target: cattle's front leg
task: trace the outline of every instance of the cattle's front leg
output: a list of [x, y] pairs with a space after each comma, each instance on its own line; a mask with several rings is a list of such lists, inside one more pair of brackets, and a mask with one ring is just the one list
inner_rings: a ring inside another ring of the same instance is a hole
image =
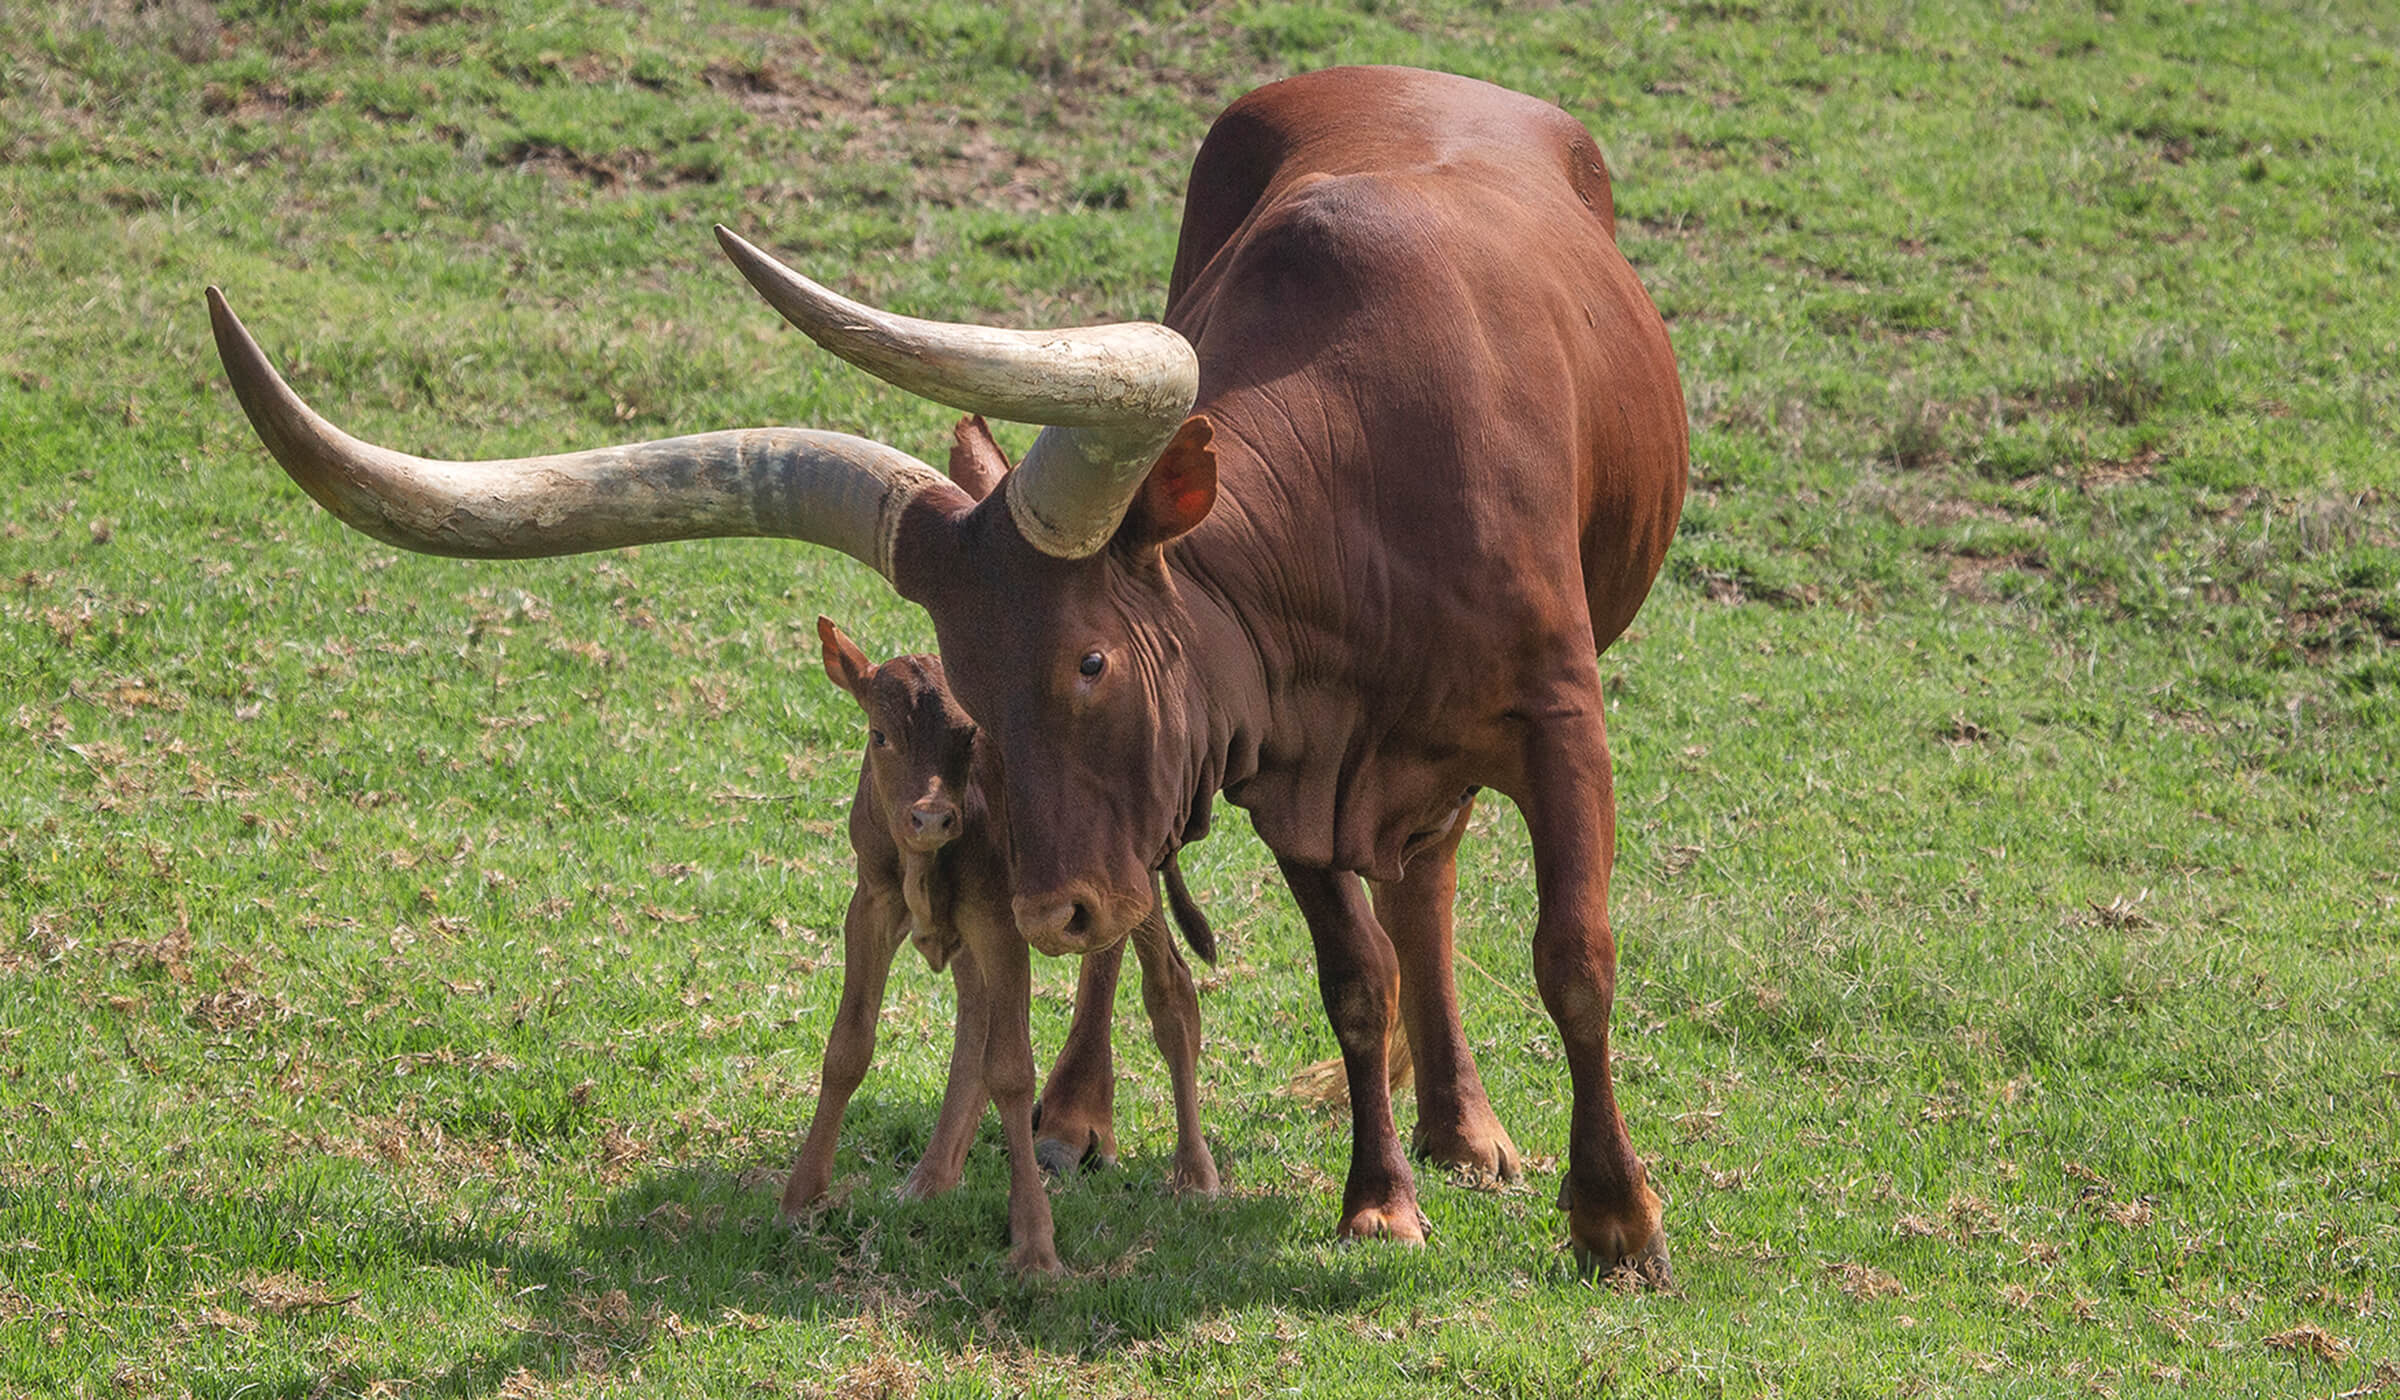
[[1338, 1232], [1343, 1237], [1387, 1237], [1422, 1244], [1430, 1227], [1417, 1204], [1414, 1180], [1396, 1137], [1387, 1078], [1387, 1044], [1395, 1023], [1392, 994], [1398, 970], [1390, 942], [1376, 922], [1356, 875], [1278, 862], [1312, 933], [1322, 996], [1342, 1055], [1351, 1102], [1353, 1145]]
[[779, 1208], [786, 1217], [799, 1215], [828, 1192], [839, 1131], [847, 1105], [872, 1060], [889, 968], [909, 918], [895, 882], [863, 869], [845, 915], [843, 977], [835, 1023], [823, 1053], [817, 1109], [785, 1187]]
[[957, 1186], [988, 1097], [984, 1079], [989, 1019], [988, 997], [972, 951], [962, 947], [952, 957], [949, 964], [957, 999], [958, 1016], [944, 1099], [925, 1152], [896, 1192], [903, 1199], [926, 1199]]
[[1613, 779], [1596, 676], [1582, 704], [1534, 722], [1527, 743], [1523, 805], [1531, 838], [1540, 910], [1532, 953], [1537, 986], [1563, 1040], [1573, 1094], [1568, 1162], [1559, 1195], [1580, 1265], [1595, 1272], [1631, 1267], [1656, 1283], [1669, 1281], [1669, 1259], [1660, 1203], [1633, 1148], [1613, 1091], [1609, 1041], [1615, 981], [1615, 951], [1606, 902], [1614, 851]]
[[1392, 942], [1399, 966], [1401, 1007], [1415, 1064], [1418, 1116], [1411, 1147], [1419, 1157], [1453, 1168], [1479, 1184], [1514, 1181], [1522, 1171], [1519, 1152], [1492, 1110], [1462, 1027], [1453, 965], [1457, 851], [1472, 809], [1463, 801], [1449, 830], [1437, 844], [1416, 854], [1400, 882], [1371, 885], [1375, 914]]
[[1198, 1108], [1197, 1069], [1201, 1032], [1196, 990], [1188, 968], [1159, 912], [1154, 910], [1137, 925], [1131, 936], [1141, 967], [1143, 998], [1155, 1041], [1165, 1061], [1170, 1078], [1177, 1129], [1175, 1165], [1169, 1179], [1171, 1188], [1182, 1194], [1214, 1195], [1221, 1189], [1216, 1166], [1202, 1134]]
[[1043, 1168], [1063, 1176], [1085, 1163], [1114, 1164], [1118, 1152], [1113, 1130], [1114, 1070], [1111, 1025], [1125, 947], [1121, 943], [1082, 958], [1071, 1025], [1035, 1106], [1036, 1150]]

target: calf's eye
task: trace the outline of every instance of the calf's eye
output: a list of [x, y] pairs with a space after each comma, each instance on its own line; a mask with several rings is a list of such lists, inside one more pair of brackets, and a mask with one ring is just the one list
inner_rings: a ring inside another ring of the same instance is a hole
[[1102, 654], [1096, 651], [1087, 654], [1082, 658], [1079, 667], [1080, 674], [1086, 677], [1098, 676], [1104, 668], [1105, 660]]
[[884, 732], [878, 729], [870, 729], [870, 741], [872, 746], [879, 748], [888, 746], [888, 741]]

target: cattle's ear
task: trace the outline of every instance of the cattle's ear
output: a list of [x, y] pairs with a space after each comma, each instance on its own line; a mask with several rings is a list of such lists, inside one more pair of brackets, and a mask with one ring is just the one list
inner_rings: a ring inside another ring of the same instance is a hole
[[1137, 544], [1161, 545], [1197, 526], [1211, 510], [1217, 493], [1217, 465], [1213, 445], [1213, 425], [1205, 415], [1195, 414], [1186, 419], [1151, 470], [1127, 514], [1122, 532]]
[[981, 501], [1000, 485], [1011, 469], [1011, 465], [991, 433], [987, 423], [980, 415], [966, 415], [954, 426], [948, 464], [948, 476], [974, 500]]
[[857, 645], [830, 619], [820, 615], [816, 623], [823, 650], [823, 664], [829, 678], [842, 689], [863, 700], [861, 690], [875, 669]]

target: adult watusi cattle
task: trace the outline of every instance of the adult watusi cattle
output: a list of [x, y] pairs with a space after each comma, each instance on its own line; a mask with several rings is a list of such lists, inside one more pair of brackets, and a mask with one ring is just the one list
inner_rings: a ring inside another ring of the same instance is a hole
[[719, 241], [762, 294], [822, 345], [896, 384], [966, 411], [1049, 425], [1005, 484], [982, 502], [895, 449], [834, 433], [762, 428], [504, 463], [430, 463], [341, 435], [293, 397], [221, 301], [211, 300], [228, 373], [267, 446], [317, 499], [354, 526], [408, 548], [467, 555], [538, 556], [698, 535], [775, 534], [830, 545], [870, 564], [930, 614], [954, 692], [1001, 753], [1017, 924], [1034, 947], [1065, 954], [1111, 945], [1151, 906], [1151, 872], [1204, 829], [1217, 791], [1250, 813], [1307, 918], [1352, 1097], [1354, 1143], [1339, 1232], [1421, 1240], [1425, 1229], [1383, 1078], [1396, 994], [1417, 1058], [1421, 1154], [1507, 1176], [1517, 1153], [1491, 1111], [1458, 1022], [1450, 959], [1456, 848], [1479, 787], [1514, 799], [1529, 827], [1539, 904], [1532, 965], [1574, 1081], [1569, 1156], [1558, 1198], [1583, 1263], [1666, 1272], [1661, 1214], [1613, 1097], [1608, 1053], [1616, 955], [1606, 913], [1615, 813], [1597, 654], [1630, 624], [1674, 534], [1688, 468], [1684, 401], [1663, 324], [1615, 244], [1609, 180], [1589, 133], [1554, 106], [1470, 79], [1396, 68], [1347, 68], [1285, 80], [1241, 98], [1212, 127], [1193, 170], [1164, 325], [1017, 333], [896, 318], [836, 297], [722, 229]]

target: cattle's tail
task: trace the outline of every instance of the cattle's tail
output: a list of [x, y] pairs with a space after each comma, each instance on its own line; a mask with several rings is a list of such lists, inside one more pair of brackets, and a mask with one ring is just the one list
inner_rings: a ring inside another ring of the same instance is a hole
[[1168, 905], [1174, 921], [1191, 950], [1209, 965], [1216, 966], [1218, 959], [1218, 950], [1212, 927], [1192, 897], [1180, 873], [1178, 860], [1171, 856], [1162, 868]]

